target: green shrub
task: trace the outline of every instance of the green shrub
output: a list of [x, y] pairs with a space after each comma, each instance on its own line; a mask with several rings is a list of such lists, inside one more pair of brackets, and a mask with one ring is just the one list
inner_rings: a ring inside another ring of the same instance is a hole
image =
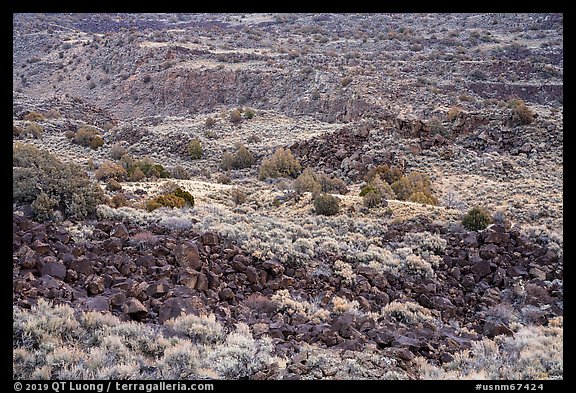
[[224, 153], [220, 164], [220, 168], [224, 170], [238, 169], [242, 169], [251, 167], [254, 163], [255, 159], [253, 155], [244, 145], [240, 144], [237, 150], [234, 154], [227, 152]]
[[195, 202], [194, 198], [189, 192], [185, 191], [180, 188], [176, 188], [175, 192], [174, 190], [174, 195], [178, 197], [183, 198], [187, 204], [191, 207], [193, 207]]
[[175, 196], [174, 194], [168, 194], [166, 195], [161, 195], [157, 197], [147, 201], [146, 205], [147, 211], [152, 211], [162, 206], [174, 208], [181, 208], [185, 206], [186, 202], [183, 198]]
[[104, 161], [95, 172], [96, 179], [101, 180], [115, 179], [116, 180], [124, 180], [127, 175], [127, 171], [122, 166], [111, 161]]
[[31, 204], [32, 211], [35, 217], [39, 221], [45, 221], [53, 218], [54, 209], [58, 204], [58, 200], [55, 198], [50, 196], [44, 192], [41, 192]]
[[233, 167], [236, 169], [240, 169], [247, 168], [251, 167], [254, 163], [255, 159], [253, 155], [245, 146], [241, 144], [238, 149], [234, 156]]
[[146, 208], [148, 211], [152, 211], [162, 206], [174, 208], [181, 208], [187, 205], [193, 207], [195, 202], [194, 198], [189, 192], [185, 191], [180, 188], [176, 188], [174, 191], [164, 194], [148, 200], [146, 203]]
[[386, 182], [381, 179], [380, 175], [377, 174], [370, 182], [369, 184], [379, 192], [383, 198], [387, 198], [392, 199], [396, 197], [394, 192], [391, 186]]
[[203, 150], [200, 141], [196, 140], [193, 140], [189, 142], [188, 147], [188, 151], [191, 158], [191, 159], [195, 160], [200, 159], [202, 158]]
[[121, 159], [122, 164], [126, 170], [128, 177], [130, 181], [140, 181], [146, 177], [151, 178], [151, 177], [162, 178], [169, 178], [170, 174], [161, 164], [157, 164], [151, 159], [147, 157], [140, 160], [135, 160], [127, 154], [124, 154]]
[[323, 190], [319, 181], [319, 177], [315, 171], [311, 168], [307, 168], [293, 181], [293, 188], [297, 193], [310, 192], [314, 194], [318, 193]]
[[244, 117], [247, 119], [252, 119], [255, 115], [256, 114], [254, 110], [250, 108], [246, 108], [244, 111]]
[[232, 153], [228, 152], [224, 152], [220, 163], [220, 168], [224, 170], [230, 170], [233, 168], [234, 162], [234, 156]]
[[479, 207], [474, 207], [465, 214], [462, 220], [462, 224], [466, 229], [474, 231], [481, 230], [485, 229], [492, 221], [490, 214], [483, 208]]
[[339, 198], [332, 196], [333, 195], [323, 193], [316, 196], [314, 200], [314, 208], [316, 214], [329, 216], [334, 215], [338, 213], [340, 209], [340, 202]]
[[295, 178], [301, 172], [301, 166], [297, 159], [292, 154], [291, 149], [278, 148], [273, 155], [263, 160], [259, 170], [259, 179], [263, 180], [268, 178], [291, 177]]
[[366, 184], [366, 185], [362, 187], [360, 191], [359, 196], [363, 197], [369, 193], [372, 192], [377, 192], [377, 189], [370, 184]]
[[36, 203], [36, 209], [42, 217], [44, 213], [39, 205], [45, 205], [50, 200], [49, 204], [54, 203], [66, 217], [77, 220], [83, 219], [88, 215], [95, 212], [97, 205], [103, 202], [104, 194], [98, 185], [91, 182], [87, 175], [80, 167], [75, 164], [61, 162], [54, 155], [28, 144], [16, 143], [13, 148], [13, 203], [30, 203], [35, 202], [41, 193], [45, 193]]
[[375, 190], [371, 190], [363, 196], [363, 205], [368, 208], [372, 208], [377, 207], [382, 205], [382, 196], [379, 192]]

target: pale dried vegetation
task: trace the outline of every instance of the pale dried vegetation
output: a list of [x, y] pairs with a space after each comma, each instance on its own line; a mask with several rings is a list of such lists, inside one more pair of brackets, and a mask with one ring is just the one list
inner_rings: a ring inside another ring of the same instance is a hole
[[511, 337], [503, 335], [496, 337], [492, 340], [485, 338], [472, 344], [472, 348], [457, 354], [453, 361], [439, 367], [428, 364], [423, 358], [416, 358], [422, 379], [444, 379], [448, 380], [461, 379], [490, 380], [528, 380], [563, 379], [563, 319], [560, 317], [550, 321], [549, 326], [523, 326]]
[[13, 379], [211, 379], [215, 378], [234, 379], [245, 378], [282, 361], [273, 355], [273, 346], [270, 338], [254, 339], [247, 325], [239, 323], [233, 331], [226, 331], [213, 315], [194, 316], [188, 315], [167, 321], [166, 325], [184, 337], [166, 336], [156, 328], [133, 322], [122, 322], [112, 315], [95, 312], [77, 313], [67, 305], [54, 305], [42, 299], [30, 310], [15, 308], [13, 312], [13, 339], [15, 347], [13, 357]]

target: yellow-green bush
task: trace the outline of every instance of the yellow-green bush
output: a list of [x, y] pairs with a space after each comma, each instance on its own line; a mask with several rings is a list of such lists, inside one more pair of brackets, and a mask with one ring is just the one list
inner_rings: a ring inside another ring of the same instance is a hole
[[474, 207], [466, 213], [462, 219], [462, 223], [466, 229], [475, 231], [484, 229], [493, 221], [490, 215], [483, 207]]
[[189, 142], [188, 147], [188, 151], [191, 158], [191, 159], [195, 160], [203, 158], [202, 157], [203, 151], [202, 146], [200, 141], [196, 140], [193, 140]]
[[278, 148], [273, 155], [263, 160], [259, 170], [259, 178], [262, 180], [269, 178], [290, 177], [296, 178], [301, 170], [301, 166], [297, 159], [293, 155], [290, 149]]
[[244, 145], [240, 144], [237, 150], [234, 154], [228, 153], [230, 152], [225, 152], [223, 156], [220, 164], [220, 168], [224, 170], [237, 169], [242, 169], [251, 167], [254, 163], [255, 159], [253, 155]]
[[190, 193], [179, 188], [175, 188], [177, 189], [173, 192], [158, 196], [154, 198], [150, 199], [146, 202], [146, 208], [148, 211], [152, 211], [160, 207], [181, 208], [187, 205], [193, 208], [194, 204], [194, 197]]
[[103, 145], [104, 141], [98, 129], [94, 127], [90, 126], [81, 126], [76, 132], [73, 139], [73, 143], [79, 144], [86, 147], [90, 147], [95, 150]]
[[[435, 205], [437, 204], [437, 200], [432, 192], [430, 179], [426, 174], [416, 171], [402, 177], [390, 186], [399, 200], [409, 200], [413, 194], [421, 193], [426, 197], [426, 201], [430, 202]], [[424, 199], [418, 195], [413, 197], [420, 200]]]

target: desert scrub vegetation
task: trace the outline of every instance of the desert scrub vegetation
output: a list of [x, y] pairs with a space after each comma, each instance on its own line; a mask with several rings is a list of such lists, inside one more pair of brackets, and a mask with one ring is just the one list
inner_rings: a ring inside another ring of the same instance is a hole
[[403, 170], [398, 166], [394, 165], [390, 166], [387, 164], [381, 164], [368, 171], [364, 179], [368, 184], [378, 175], [381, 179], [390, 185], [400, 179], [403, 175]]
[[13, 199], [14, 203], [32, 204], [33, 212], [38, 219], [56, 218], [58, 210], [65, 217], [78, 220], [86, 218], [90, 214], [96, 212], [96, 206], [104, 201], [104, 193], [99, 186], [90, 181], [85, 171], [75, 164], [61, 162], [53, 155], [34, 146], [17, 142], [13, 146]]
[[486, 228], [492, 221], [491, 217], [487, 210], [481, 207], [473, 207], [463, 216], [462, 221], [463, 226], [467, 229], [473, 231], [482, 230]]
[[124, 147], [119, 143], [116, 143], [111, 147], [110, 151], [110, 155], [113, 160], [120, 160], [124, 155], [128, 153], [127, 149]]
[[[218, 232], [224, 240], [233, 242], [253, 257], [261, 259], [276, 259], [289, 266], [303, 266], [312, 271], [317, 268], [318, 261], [330, 256], [344, 261], [354, 267], [359, 264], [370, 266], [378, 271], [388, 271], [399, 274], [409, 271], [424, 277], [434, 277], [433, 269], [440, 259], [434, 250], [409, 239], [400, 243], [396, 249], [392, 249], [381, 240], [388, 229], [386, 223], [380, 219], [365, 217], [360, 220], [341, 214], [332, 216], [314, 215], [300, 215], [296, 222], [289, 218], [279, 218], [272, 212], [247, 209], [240, 212], [224, 210], [214, 205], [201, 204], [190, 210], [156, 210], [151, 212], [125, 207], [114, 209], [105, 205], [98, 206], [98, 216], [103, 219], [120, 220], [128, 220], [143, 225], [155, 222], [167, 228], [174, 229], [181, 228], [200, 232], [213, 231]], [[420, 258], [407, 260], [406, 255], [413, 255]]]
[[127, 154], [122, 156], [120, 163], [126, 171], [127, 177], [129, 180], [135, 182], [143, 180], [145, 178], [170, 178], [170, 173], [160, 164], [155, 163], [151, 158], [147, 157], [139, 160], [135, 160]]
[[368, 183], [361, 188], [359, 195], [363, 197], [363, 202], [364, 206], [368, 208], [372, 208], [380, 206], [384, 204], [386, 199], [395, 199], [395, 194], [393, 190], [389, 184], [381, 179], [379, 174], [375, 174]]
[[248, 150], [243, 144], [239, 144], [234, 154], [227, 152], [223, 154], [220, 164], [220, 168], [224, 170], [239, 169], [249, 168], [255, 163], [255, 159], [253, 153]]
[[403, 324], [410, 325], [427, 322], [432, 323], [434, 322], [434, 318], [429, 310], [418, 304], [410, 301], [402, 302], [395, 300], [382, 308], [381, 315], [389, 317]]
[[100, 180], [104, 180], [113, 179], [117, 181], [125, 180], [126, 176], [127, 176], [127, 172], [124, 167], [111, 161], [106, 160], [96, 169], [95, 174], [96, 179]]
[[563, 379], [563, 317], [558, 317], [551, 320], [547, 326], [519, 326], [513, 336], [499, 335], [492, 340], [487, 338], [472, 343], [472, 348], [456, 354], [454, 360], [440, 367], [429, 364], [424, 358], [419, 357], [415, 359], [421, 379], [466, 379], [489, 380], [526, 380]]
[[229, 121], [233, 124], [239, 124], [242, 120], [242, 114], [240, 110], [238, 109], [233, 109], [229, 114]]
[[402, 177], [390, 185], [396, 197], [400, 200], [417, 202], [435, 205], [437, 205], [438, 201], [432, 192], [429, 176], [421, 172], [415, 171], [407, 175]]
[[316, 194], [320, 192], [346, 194], [348, 191], [346, 184], [343, 180], [337, 178], [333, 178], [323, 173], [318, 173], [311, 168], [307, 167], [302, 172], [294, 181], [292, 184], [292, 188], [299, 194], [306, 192], [311, 192], [312, 194]]
[[195, 316], [186, 315], [166, 322], [166, 327], [171, 328], [178, 336], [166, 336], [157, 328], [135, 322], [122, 322], [114, 316], [97, 312], [76, 312], [67, 305], [53, 305], [42, 299], [30, 311], [15, 307], [13, 311], [13, 379], [86, 379], [204, 379], [208, 378], [229, 379], [247, 378], [274, 365], [281, 365], [280, 359], [274, 356], [272, 340], [268, 337], [254, 339], [247, 325], [239, 323], [234, 330], [227, 331], [212, 315]]
[[45, 116], [41, 113], [34, 111], [30, 111], [23, 116], [23, 120], [32, 121], [34, 122], [44, 120], [45, 118]]
[[215, 126], [216, 122], [216, 120], [212, 117], [210, 116], [206, 118], [205, 123], [205, 127], [207, 128], [211, 128]]
[[32, 121], [28, 123], [28, 124], [19, 135], [24, 136], [28, 136], [37, 139], [41, 138], [42, 135], [44, 130], [42, 126], [41, 126], [37, 123], [33, 121]]
[[298, 313], [305, 315], [314, 322], [319, 323], [328, 319], [331, 312], [319, 306], [313, 302], [312, 303], [306, 300], [292, 297], [289, 291], [285, 289], [281, 289], [271, 296], [271, 300], [276, 306], [276, 310], [291, 315]]
[[290, 177], [294, 178], [298, 176], [301, 170], [301, 166], [297, 159], [293, 155], [290, 149], [278, 148], [273, 154], [272, 156], [268, 157], [263, 160], [259, 169], [259, 179], [264, 180], [270, 178]]
[[326, 193], [321, 193], [314, 198], [313, 202], [314, 206], [314, 210], [316, 214], [328, 216], [334, 215], [338, 213], [340, 209], [340, 202], [339, 198]]
[[532, 123], [534, 120], [534, 115], [532, 111], [528, 107], [523, 100], [517, 99], [512, 99], [507, 102], [508, 107], [512, 109], [512, 120], [514, 124], [521, 125], [526, 125]]
[[185, 206], [194, 207], [194, 198], [189, 192], [185, 191], [180, 188], [176, 188], [173, 192], [167, 193], [148, 200], [146, 203], [146, 208], [149, 212], [161, 207], [180, 208]]
[[201, 143], [199, 140], [193, 139], [195, 140], [190, 141], [188, 145], [188, 152], [191, 159], [196, 160], [201, 159], [203, 154], [203, 151]]
[[75, 143], [85, 147], [89, 147], [95, 150], [104, 145], [104, 140], [101, 135], [99, 130], [93, 126], [89, 126], [85, 125], [78, 128], [72, 140], [74, 144]]

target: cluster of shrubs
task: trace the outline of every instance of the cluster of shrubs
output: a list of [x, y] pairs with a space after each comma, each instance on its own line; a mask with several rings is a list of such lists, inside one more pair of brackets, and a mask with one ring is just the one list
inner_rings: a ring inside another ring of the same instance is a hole
[[230, 112], [229, 117], [230, 122], [234, 124], [239, 124], [242, 120], [243, 118], [248, 119], [252, 119], [255, 115], [256, 114], [254, 110], [250, 108], [236, 108]]
[[66, 132], [65, 136], [72, 140], [72, 142], [80, 145], [85, 147], [89, 147], [95, 150], [104, 145], [104, 140], [101, 135], [99, 130], [93, 126], [89, 126], [85, 125], [80, 127], [76, 132], [70, 131]]
[[146, 208], [148, 211], [152, 211], [158, 208], [162, 207], [181, 208], [185, 206], [194, 207], [194, 198], [189, 192], [185, 191], [180, 188], [176, 188], [173, 192], [167, 193], [148, 200], [146, 203]]
[[42, 136], [44, 130], [42, 126], [37, 123], [31, 120], [25, 128], [20, 127], [16, 125], [13, 125], [13, 137], [30, 137], [38, 139]]
[[278, 148], [273, 155], [264, 159], [259, 169], [259, 179], [264, 180], [268, 178], [274, 178], [289, 177], [296, 178], [300, 173], [302, 168], [298, 160], [293, 155], [290, 149]]
[[295, 191], [300, 194], [304, 192], [309, 192], [316, 194], [321, 192], [326, 193], [334, 193], [345, 194], [348, 192], [346, 183], [340, 179], [331, 177], [323, 173], [317, 173], [311, 168], [306, 168], [294, 181], [292, 186]]
[[31, 204], [33, 214], [39, 221], [57, 218], [58, 212], [65, 218], [80, 220], [95, 212], [96, 206], [104, 202], [104, 194], [98, 185], [90, 181], [85, 171], [75, 164], [61, 162], [53, 155], [32, 145], [20, 143], [15, 143], [13, 149], [13, 202], [18, 203]]
[[233, 154], [229, 152], [224, 153], [220, 164], [220, 168], [224, 170], [239, 169], [249, 168], [254, 164], [255, 160], [254, 156], [243, 144], [239, 144], [235, 153]]
[[365, 206], [370, 208], [380, 206], [384, 204], [386, 199], [395, 199], [433, 205], [438, 205], [438, 200], [433, 194], [429, 177], [425, 174], [421, 172], [415, 171], [405, 175], [400, 167], [383, 164], [375, 167], [369, 171], [365, 178], [366, 184], [360, 191]]

